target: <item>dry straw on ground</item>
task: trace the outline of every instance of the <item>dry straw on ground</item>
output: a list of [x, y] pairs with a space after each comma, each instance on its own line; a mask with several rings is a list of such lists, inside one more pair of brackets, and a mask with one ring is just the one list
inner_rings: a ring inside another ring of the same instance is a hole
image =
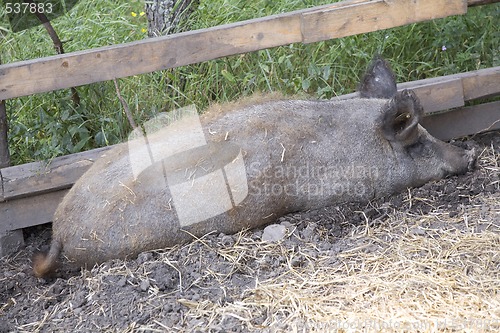
[[[256, 287], [246, 291], [241, 300], [224, 306], [204, 303], [190, 304], [191, 310], [190, 316], [196, 317], [211, 316], [233, 316], [249, 324], [256, 314], [267, 314], [266, 321], [257, 325], [253, 325], [255, 329], [268, 327], [303, 328], [307, 331], [354, 331], [363, 330], [384, 331], [392, 329], [412, 331], [496, 331], [500, 329], [500, 224], [492, 222], [500, 219], [500, 195], [489, 198], [496, 208], [487, 212], [481, 211], [481, 207], [472, 207], [459, 217], [449, 218], [447, 213], [434, 212], [428, 215], [415, 217], [393, 215], [377, 227], [354, 231], [350, 239], [354, 247], [338, 254], [338, 262], [332, 265], [330, 256], [311, 259], [309, 267], [299, 270], [292, 267], [284, 274], [266, 281], [256, 281]], [[250, 241], [244, 246], [255, 247], [260, 254], [266, 251], [287, 253], [279, 246], [271, 247]], [[416, 225], [409, 230], [406, 219], [416, 219]], [[238, 251], [234, 251], [234, 260], [237, 261]], [[314, 244], [310, 244], [310, 250], [314, 252]]]

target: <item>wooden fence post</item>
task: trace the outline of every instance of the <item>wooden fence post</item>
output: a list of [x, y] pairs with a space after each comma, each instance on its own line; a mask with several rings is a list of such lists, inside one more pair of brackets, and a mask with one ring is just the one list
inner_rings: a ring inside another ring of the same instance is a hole
[[[0, 169], [10, 166], [10, 155], [8, 143], [8, 126], [6, 110], [6, 105], [4, 100], [0, 100]], [[5, 230], [0, 224], [0, 256], [12, 252], [24, 244], [24, 241], [22, 229], [10, 230]], [[0, 182], [3, 182], [3, 180], [0, 173]], [[0, 65], [1, 63], [1, 57], [0, 59]]]
[[[6, 110], [6, 105], [4, 100], [0, 100], [0, 168], [10, 166], [10, 156], [8, 144], [8, 126]], [[1, 58], [0, 56], [0, 66], [1, 64]]]

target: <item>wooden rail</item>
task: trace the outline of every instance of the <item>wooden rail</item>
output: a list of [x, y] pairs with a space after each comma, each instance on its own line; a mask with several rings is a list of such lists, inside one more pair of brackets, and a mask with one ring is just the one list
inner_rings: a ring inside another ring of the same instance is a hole
[[[466, 103], [473, 100], [486, 98], [500, 94], [500, 66], [497, 67], [440, 77], [421, 80], [398, 84], [398, 90], [411, 89], [418, 95], [426, 114], [422, 124], [432, 135], [442, 140], [448, 140], [500, 128], [500, 108], [498, 103], [491, 103], [469, 107], [464, 107]], [[358, 96], [358, 92], [337, 97], [344, 99], [354, 98]]]
[[[411, 89], [415, 91], [419, 97], [426, 113], [431, 113], [437, 111], [441, 111], [453, 108], [464, 106], [465, 102], [481, 98], [491, 97], [500, 93], [500, 66], [491, 68], [439, 77], [408, 82], [398, 84], [398, 90]], [[358, 92], [340, 96], [339, 98], [345, 99], [358, 97]]]
[[309, 43], [390, 28], [412, 23], [466, 13], [468, 0], [349, 0], [328, 5], [224, 25], [211, 28], [187, 32], [122, 44], [2, 65], [0, 67], [0, 100], [77, 86], [201, 62], [225, 56], [239, 54], [294, 43]]
[[452, 111], [431, 114], [427, 116], [422, 120], [421, 124], [427, 129], [429, 133], [442, 140], [448, 140], [466, 135], [470, 135], [478, 133], [500, 129], [500, 101], [459, 108]]

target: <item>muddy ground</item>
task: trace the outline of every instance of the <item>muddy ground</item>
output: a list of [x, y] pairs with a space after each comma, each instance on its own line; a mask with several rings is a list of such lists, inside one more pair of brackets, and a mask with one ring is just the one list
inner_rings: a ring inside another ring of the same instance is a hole
[[19, 252], [0, 259], [0, 332], [232, 332], [389, 331], [498, 331], [500, 327], [500, 131], [474, 138], [481, 152], [477, 169], [465, 175], [430, 183], [420, 188], [366, 204], [349, 204], [288, 215], [276, 221], [286, 233], [278, 242], [262, 242], [263, 228], [232, 235], [209, 235], [190, 244], [174, 248], [143, 253], [133, 260], [114, 260], [88, 270], [63, 266], [58, 278], [46, 280], [33, 277], [31, 273], [31, 257], [34, 251], [47, 249], [50, 239], [50, 225], [25, 230], [26, 247]]

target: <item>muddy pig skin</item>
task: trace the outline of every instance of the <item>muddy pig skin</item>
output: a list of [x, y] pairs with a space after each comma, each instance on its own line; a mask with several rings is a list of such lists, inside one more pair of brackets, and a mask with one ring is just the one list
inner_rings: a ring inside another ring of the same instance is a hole
[[[52, 243], [49, 253], [34, 257], [34, 275], [44, 277], [54, 271], [60, 252], [80, 265], [89, 267], [110, 259], [132, 257], [143, 251], [172, 246], [212, 232], [231, 234], [244, 229], [265, 225], [290, 212], [312, 209], [349, 201], [365, 201], [390, 194], [450, 175], [464, 173], [475, 164], [475, 153], [440, 141], [432, 137], [418, 124], [423, 111], [415, 94], [408, 90], [397, 92], [393, 74], [383, 59], [375, 57], [360, 86], [360, 98], [347, 100], [306, 100], [258, 98], [210, 108], [199, 119], [199, 128], [182, 119], [170, 125], [169, 130], [161, 129], [148, 137], [147, 148], [139, 143], [119, 145], [108, 151], [77, 181], [58, 207], [54, 217]], [[166, 156], [161, 156], [162, 149], [167, 149]]]

